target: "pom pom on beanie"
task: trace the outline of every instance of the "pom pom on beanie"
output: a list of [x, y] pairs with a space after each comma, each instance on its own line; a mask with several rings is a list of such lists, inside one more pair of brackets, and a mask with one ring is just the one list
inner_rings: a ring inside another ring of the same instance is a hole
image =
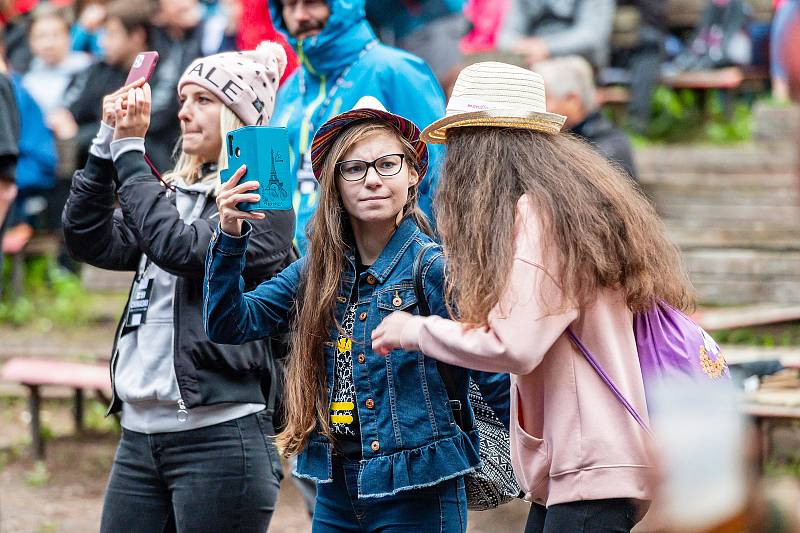
[[287, 58], [284, 50], [278, 43], [263, 41], [255, 50], [238, 52], [227, 52], [196, 59], [187, 68], [179, 80], [178, 92], [188, 83], [194, 83], [208, 90], [216, 96], [240, 118], [245, 125], [267, 125], [273, 113], [279, 81], [287, 65]]

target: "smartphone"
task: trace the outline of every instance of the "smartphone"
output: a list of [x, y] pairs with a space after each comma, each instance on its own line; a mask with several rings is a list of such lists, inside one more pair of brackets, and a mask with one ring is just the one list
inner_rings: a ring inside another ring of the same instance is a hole
[[260, 186], [258, 191], [251, 191], [260, 195], [260, 202], [242, 202], [237, 205], [238, 209], [243, 211], [288, 210], [293, 208], [293, 197], [296, 186], [296, 181], [289, 168], [289, 149], [287, 128], [282, 127], [260, 126], [246, 126], [226, 133], [225, 140], [229, 167], [220, 171], [221, 182], [226, 182], [244, 163], [248, 170], [239, 182], [258, 181]]
[[143, 77], [145, 81], [149, 81], [153, 73], [158, 62], [159, 56], [158, 52], [154, 51], [146, 51], [138, 54], [133, 63], [126, 79], [125, 86]]

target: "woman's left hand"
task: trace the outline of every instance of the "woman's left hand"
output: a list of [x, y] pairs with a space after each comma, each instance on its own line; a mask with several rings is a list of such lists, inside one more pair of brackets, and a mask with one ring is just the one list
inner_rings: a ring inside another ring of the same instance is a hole
[[[145, 83], [142, 87], [129, 89], [127, 95], [118, 97], [115, 102], [115, 125], [114, 140], [135, 137], [144, 138], [150, 125], [151, 99], [151, 92], [149, 84]], [[127, 106], [123, 109], [123, 98], [126, 100]]]
[[[392, 350], [403, 347], [403, 331], [410, 320], [414, 319], [414, 315], [401, 311], [396, 311], [385, 318], [372, 333], [372, 347], [375, 352], [384, 356], [388, 355]], [[406, 341], [405, 348], [409, 350], [418, 350], [419, 346], [410, 346]]]

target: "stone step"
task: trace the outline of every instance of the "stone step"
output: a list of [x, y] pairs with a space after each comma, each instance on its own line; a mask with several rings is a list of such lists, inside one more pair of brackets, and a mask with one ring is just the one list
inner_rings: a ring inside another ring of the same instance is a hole
[[666, 220], [667, 231], [671, 239], [684, 251], [700, 248], [716, 249], [721, 248], [748, 248], [756, 250], [795, 250], [800, 251], [800, 234], [795, 224], [786, 224], [779, 228], [769, 227], [754, 228], [743, 225], [722, 224], [721, 227], [713, 227], [703, 221], [696, 221]]
[[729, 170], [723, 173], [703, 173], [695, 171], [654, 172], [648, 168], [639, 169], [639, 179], [647, 191], [656, 191], [663, 190], [679, 192], [686, 190], [690, 192], [695, 191], [699, 192], [704, 191], [721, 193], [727, 191], [779, 191], [800, 189], [800, 178], [792, 172], [767, 173], [763, 172], [742, 173]]
[[800, 293], [800, 279], [793, 281], [760, 280], [744, 279], [735, 279], [725, 276], [692, 273], [691, 278], [697, 294], [698, 302], [719, 305], [736, 305], [749, 304], [767, 301], [789, 304], [797, 303]]
[[[800, 282], [800, 250], [792, 252], [781, 252], [744, 249], [698, 249], [683, 251], [683, 260], [688, 270], [694, 274], [717, 275], [723, 275], [728, 276], [732, 279], [768, 279]], [[795, 295], [800, 303], [800, 292]]]
[[745, 205], [723, 207], [711, 205], [689, 205], [664, 201], [657, 204], [657, 210], [662, 217], [668, 220], [675, 219], [696, 223], [700, 222], [704, 225], [709, 222], [710, 227], [721, 227], [721, 223], [749, 225], [753, 227], [769, 228], [773, 224], [779, 227], [789, 224], [793, 224], [800, 229], [800, 208], [793, 206], [779, 206]]
[[800, 304], [800, 250], [759, 250], [753, 249], [699, 248], [683, 250], [683, 259], [700, 301], [720, 305], [737, 305], [764, 302], [773, 302], [789, 304]]
[[720, 175], [737, 174], [765, 175], [770, 174], [793, 173], [798, 169], [798, 156], [796, 146], [793, 142], [763, 144], [751, 143], [732, 146], [698, 145], [685, 145], [651, 146], [635, 150], [635, 160], [641, 175], [669, 175], [674, 173], [703, 174], [707, 173]]
[[757, 326], [800, 320], [800, 304], [786, 305], [772, 303], [761, 303], [754, 305], [744, 305], [728, 307], [701, 307], [692, 314], [692, 318], [698, 322], [702, 327], [709, 331]]
[[89, 291], [94, 292], [128, 292], [130, 288], [134, 276], [134, 272], [122, 271], [114, 271], [101, 269], [85, 264], [81, 267], [81, 281], [84, 288]]
[[691, 191], [687, 189], [680, 191], [658, 189], [651, 191], [651, 197], [657, 206], [664, 204], [672, 204], [688, 206], [696, 206], [722, 208], [736, 208], [744, 206], [787, 207], [795, 209], [800, 214], [800, 190], [788, 188], [784, 189], [743, 191], [726, 189], [715, 191]]
[[762, 361], [779, 360], [786, 366], [796, 367], [800, 361], [800, 346], [788, 347], [764, 347], [733, 345], [722, 345], [720, 348], [728, 364], [738, 364]]

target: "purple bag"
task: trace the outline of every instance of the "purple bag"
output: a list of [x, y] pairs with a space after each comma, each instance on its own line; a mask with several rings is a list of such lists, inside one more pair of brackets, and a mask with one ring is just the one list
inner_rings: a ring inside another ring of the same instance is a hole
[[[634, 314], [633, 326], [646, 397], [650, 396], [652, 388], [657, 382], [666, 378], [687, 378], [698, 382], [730, 377], [725, 359], [714, 339], [689, 317], [665, 302], [660, 301], [647, 312]], [[645, 430], [650, 434], [650, 429], [635, 409], [622, 394], [588, 349], [571, 328], [567, 328], [567, 332], [573, 342], [622, 404]]]

